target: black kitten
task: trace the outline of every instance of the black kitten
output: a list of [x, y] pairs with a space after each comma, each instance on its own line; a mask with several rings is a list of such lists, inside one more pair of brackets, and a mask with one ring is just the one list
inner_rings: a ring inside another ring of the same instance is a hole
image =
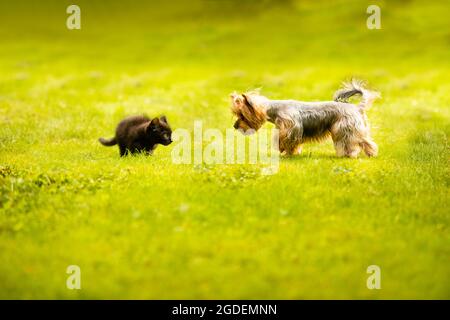
[[121, 121], [116, 128], [116, 136], [108, 140], [100, 137], [99, 141], [105, 146], [111, 146], [119, 144], [120, 156], [123, 156], [129, 153], [138, 153], [143, 151], [147, 154], [151, 154], [158, 144], [168, 145], [172, 142], [171, 137], [172, 132], [165, 116], [151, 119], [146, 116], [130, 116]]

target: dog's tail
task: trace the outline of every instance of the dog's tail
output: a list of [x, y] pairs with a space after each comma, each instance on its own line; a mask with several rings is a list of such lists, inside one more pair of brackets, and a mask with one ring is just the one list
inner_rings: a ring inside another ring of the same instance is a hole
[[342, 88], [335, 92], [333, 99], [338, 102], [348, 102], [349, 98], [355, 95], [362, 95], [362, 102], [359, 104], [364, 108], [369, 108], [373, 103], [377, 99], [382, 96], [377, 92], [369, 90], [365, 88], [365, 84], [362, 80], [353, 79], [348, 82], [344, 82]]
[[114, 137], [110, 139], [100, 138], [98, 139], [101, 144], [105, 146], [113, 146], [117, 144], [117, 140], [116, 137]]

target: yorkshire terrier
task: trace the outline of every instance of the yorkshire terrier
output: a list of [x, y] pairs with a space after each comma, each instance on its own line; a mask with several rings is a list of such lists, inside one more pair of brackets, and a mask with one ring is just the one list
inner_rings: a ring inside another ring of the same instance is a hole
[[[300, 154], [304, 143], [321, 141], [331, 136], [338, 157], [345, 157], [356, 158], [362, 149], [368, 157], [376, 156], [378, 152], [378, 146], [371, 138], [369, 125], [365, 110], [372, 105], [373, 101], [380, 97], [379, 93], [367, 90], [362, 81], [354, 80], [344, 84], [334, 95], [334, 101], [318, 102], [307, 102], [292, 100], [271, 100], [255, 91], [239, 94], [231, 94], [233, 114], [238, 118], [233, 127], [245, 134], [257, 131], [267, 121], [274, 123], [279, 132], [279, 152], [288, 155]], [[359, 104], [348, 103], [348, 98], [359, 94], [362, 98]]]

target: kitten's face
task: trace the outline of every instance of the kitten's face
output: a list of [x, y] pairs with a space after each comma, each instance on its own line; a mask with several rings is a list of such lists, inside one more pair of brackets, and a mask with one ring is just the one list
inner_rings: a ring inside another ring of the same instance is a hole
[[164, 145], [168, 145], [173, 142], [172, 141], [171, 136], [172, 132], [170, 127], [165, 116], [161, 116], [159, 119], [157, 118], [152, 119], [152, 120], [148, 128], [149, 128], [149, 133], [152, 137], [154, 139], [160, 144]]

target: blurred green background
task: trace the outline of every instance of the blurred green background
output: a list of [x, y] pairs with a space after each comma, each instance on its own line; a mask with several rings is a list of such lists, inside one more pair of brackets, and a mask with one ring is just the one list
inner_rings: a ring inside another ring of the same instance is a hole
[[[450, 40], [449, 5], [446, 1], [376, 1], [381, 8], [381, 30], [366, 29], [367, 8], [373, 1], [113, 1], [54, 1], [0, 1], [0, 298], [127, 299], [265, 298], [280, 299], [327, 298], [387, 299], [398, 298], [450, 298], [449, 173]], [[258, 166], [197, 166], [172, 164], [170, 154], [172, 147], [159, 147], [152, 158], [139, 156], [120, 159], [116, 148], [105, 148], [96, 141], [99, 136], [111, 136], [118, 121], [126, 115], [145, 112], [151, 115], [166, 114], [173, 128], [192, 128], [194, 120], [203, 120], [206, 126], [224, 131], [233, 125], [227, 94], [259, 87], [267, 97], [306, 100], [329, 100], [342, 81], [353, 75], [365, 79], [384, 96], [368, 112], [375, 141], [380, 145], [380, 156], [375, 159], [336, 159], [331, 143], [307, 145], [302, 156], [281, 159], [280, 171], [272, 176], [261, 176]], [[382, 290], [366, 289], [366, 267], [373, 264], [381, 266]], [[66, 289], [67, 265], [79, 265], [82, 273], [82, 290]], [[66, 7], [72, 3], [81, 7], [81, 30], [66, 29]]]

